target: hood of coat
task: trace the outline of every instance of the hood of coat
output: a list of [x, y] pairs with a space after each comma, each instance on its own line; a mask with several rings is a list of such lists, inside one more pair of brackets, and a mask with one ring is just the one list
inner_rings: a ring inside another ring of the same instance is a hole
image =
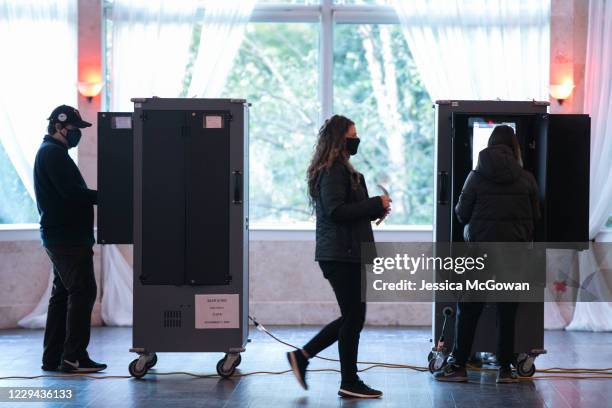
[[498, 184], [507, 184], [516, 181], [520, 176], [522, 172], [522, 168], [517, 161], [511, 148], [505, 145], [495, 145], [483, 149], [479, 154], [478, 163], [476, 169], [477, 172], [486, 178]]

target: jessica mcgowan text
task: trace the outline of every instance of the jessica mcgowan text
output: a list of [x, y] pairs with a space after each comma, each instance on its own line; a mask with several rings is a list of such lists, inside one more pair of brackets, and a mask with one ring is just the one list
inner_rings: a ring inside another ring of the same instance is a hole
[[425, 280], [415, 281], [405, 279], [395, 282], [385, 282], [382, 280], [374, 280], [372, 284], [375, 291], [461, 291], [465, 290], [482, 291], [530, 291], [530, 283], [526, 282], [497, 282], [492, 279], [484, 281], [476, 280], [467, 280], [463, 282], [451, 282], [447, 280], [443, 282], [429, 282]]

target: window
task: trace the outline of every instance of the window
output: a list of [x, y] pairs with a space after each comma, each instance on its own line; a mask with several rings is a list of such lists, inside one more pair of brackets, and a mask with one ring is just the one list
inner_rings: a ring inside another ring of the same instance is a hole
[[[355, 167], [367, 177], [370, 195], [382, 194], [376, 186], [379, 182], [389, 190], [394, 200], [393, 215], [387, 220], [386, 225], [431, 224], [433, 212], [433, 112], [431, 101], [420, 80], [407, 44], [399, 27], [397, 16], [389, 0], [259, 0], [248, 25], [238, 53], [220, 96], [245, 98], [252, 103], [250, 121], [250, 218], [252, 226], [262, 225], [295, 226], [302, 224], [312, 225], [314, 219], [308, 202], [305, 175], [322, 120], [334, 113], [343, 114], [354, 120], [362, 141], [359, 154], [353, 158]], [[106, 2], [107, 56], [112, 40], [109, 36], [111, 2]], [[185, 72], [185, 82], [189, 84], [190, 68], [189, 63]], [[107, 71], [112, 70], [112, 62], [107, 58]], [[198, 43], [192, 43], [192, 53], [197, 52]], [[199, 38], [196, 25], [194, 38]]]
[[27, 191], [23, 183], [17, 173], [1, 142], [0, 145], [0, 198], [0, 224], [10, 224], [37, 223], [39, 218], [35, 203]]
[[[37, 151], [46, 132], [48, 123], [46, 119], [54, 108], [61, 104], [74, 105], [77, 99], [76, 85], [77, 75], [77, 0], [56, 0], [52, 2], [20, 1], [1, 2], [0, 10], [0, 54], [4, 56], [0, 70], [1, 109], [0, 118], [0, 224], [23, 224], [38, 223], [39, 217], [34, 199], [33, 167]], [[60, 48], [61, 57], [57, 56]]]
[[431, 224], [433, 204], [433, 127], [434, 119], [432, 103], [420, 80], [405, 40], [398, 26], [391, 24], [339, 24], [334, 27], [334, 111], [345, 114], [355, 121], [358, 133], [362, 139], [359, 152], [354, 158], [355, 166], [365, 175], [371, 196], [381, 194], [376, 186], [379, 182], [389, 191], [393, 201], [393, 212], [387, 224]]
[[319, 105], [317, 97], [318, 37], [318, 25], [309, 23], [250, 23], [230, 75], [227, 80], [222, 97], [245, 97], [252, 105], [250, 112], [250, 169], [249, 177], [250, 199], [250, 219], [257, 223], [283, 223], [308, 221], [310, 214], [306, 192], [305, 172], [312, 149], [312, 142], [319, 126]]

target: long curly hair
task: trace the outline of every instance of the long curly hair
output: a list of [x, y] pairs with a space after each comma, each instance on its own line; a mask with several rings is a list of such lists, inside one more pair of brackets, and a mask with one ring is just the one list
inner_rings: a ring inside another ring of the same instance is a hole
[[307, 179], [309, 200], [312, 208], [318, 196], [317, 180], [321, 171], [329, 170], [335, 161], [339, 161], [345, 165], [351, 174], [351, 184], [352, 188], [356, 188], [359, 182], [359, 174], [349, 162], [349, 154], [346, 149], [346, 134], [355, 123], [351, 120], [341, 115], [335, 115], [325, 121], [318, 133], [318, 138], [310, 164], [307, 170]]

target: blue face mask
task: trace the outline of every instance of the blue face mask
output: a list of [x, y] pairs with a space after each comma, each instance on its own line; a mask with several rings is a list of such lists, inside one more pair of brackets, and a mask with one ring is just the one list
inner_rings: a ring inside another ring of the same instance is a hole
[[67, 141], [68, 147], [68, 148], [72, 148], [78, 145], [79, 142], [82, 134], [80, 129], [68, 129], [65, 137]]

